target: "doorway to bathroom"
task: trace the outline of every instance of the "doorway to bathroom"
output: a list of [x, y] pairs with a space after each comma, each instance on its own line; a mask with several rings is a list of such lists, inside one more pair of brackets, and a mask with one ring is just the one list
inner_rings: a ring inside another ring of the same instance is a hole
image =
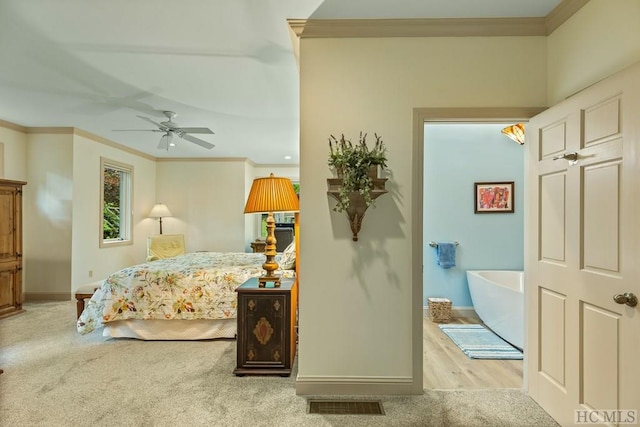
[[[514, 122], [425, 122], [424, 127], [423, 192], [423, 302], [425, 309], [423, 320], [423, 388], [451, 389], [522, 388], [523, 360], [470, 359], [440, 329], [437, 322], [431, 320], [426, 309], [428, 298], [445, 298], [453, 303], [449, 323], [465, 324], [482, 322], [475, 312], [466, 277], [466, 270], [524, 270], [524, 147], [505, 136], [500, 130]], [[455, 266], [447, 267], [438, 257], [437, 246], [453, 242]], [[491, 194], [495, 202], [484, 208], [477, 208], [485, 193], [480, 190], [496, 188], [496, 194]], [[519, 314], [524, 318], [524, 305]]]

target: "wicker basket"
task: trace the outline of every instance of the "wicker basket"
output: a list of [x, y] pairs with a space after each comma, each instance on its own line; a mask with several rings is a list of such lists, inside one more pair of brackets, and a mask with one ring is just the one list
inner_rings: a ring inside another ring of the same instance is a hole
[[428, 298], [428, 308], [429, 314], [431, 321], [438, 323], [447, 323], [450, 321], [452, 304], [450, 300], [446, 298]]

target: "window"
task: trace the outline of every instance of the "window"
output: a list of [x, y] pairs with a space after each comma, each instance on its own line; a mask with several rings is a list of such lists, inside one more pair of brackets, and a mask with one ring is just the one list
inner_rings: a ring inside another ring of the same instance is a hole
[[132, 196], [133, 166], [101, 158], [101, 202], [100, 247], [132, 243], [131, 227], [132, 223]]

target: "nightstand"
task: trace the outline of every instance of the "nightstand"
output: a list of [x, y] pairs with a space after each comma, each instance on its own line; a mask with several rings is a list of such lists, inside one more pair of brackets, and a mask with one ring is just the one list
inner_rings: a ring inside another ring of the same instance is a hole
[[262, 240], [257, 240], [255, 241], [250, 243], [252, 249], [254, 253], [264, 253], [266, 249], [266, 241]]
[[297, 283], [295, 279], [281, 279], [281, 287], [274, 287], [272, 283], [267, 283], [266, 287], [259, 288], [258, 283], [258, 278], [251, 278], [235, 290], [238, 294], [237, 317], [237, 366], [233, 373], [238, 376], [249, 375], [271, 375], [290, 376], [296, 353], [296, 336], [295, 331], [297, 295]]

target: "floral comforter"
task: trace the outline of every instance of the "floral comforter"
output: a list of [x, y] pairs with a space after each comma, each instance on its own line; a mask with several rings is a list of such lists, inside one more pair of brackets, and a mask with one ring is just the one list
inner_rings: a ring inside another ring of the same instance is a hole
[[[237, 296], [234, 290], [251, 277], [257, 277], [263, 274], [262, 264], [266, 258], [262, 253], [231, 253], [197, 252], [171, 258], [158, 260], [125, 268], [107, 277], [92, 297], [77, 322], [77, 329], [80, 334], [87, 334], [111, 321], [131, 319], [181, 319], [185, 320], [200, 319], [224, 319], [236, 317]], [[294, 271], [282, 271], [284, 277], [292, 277]]]

